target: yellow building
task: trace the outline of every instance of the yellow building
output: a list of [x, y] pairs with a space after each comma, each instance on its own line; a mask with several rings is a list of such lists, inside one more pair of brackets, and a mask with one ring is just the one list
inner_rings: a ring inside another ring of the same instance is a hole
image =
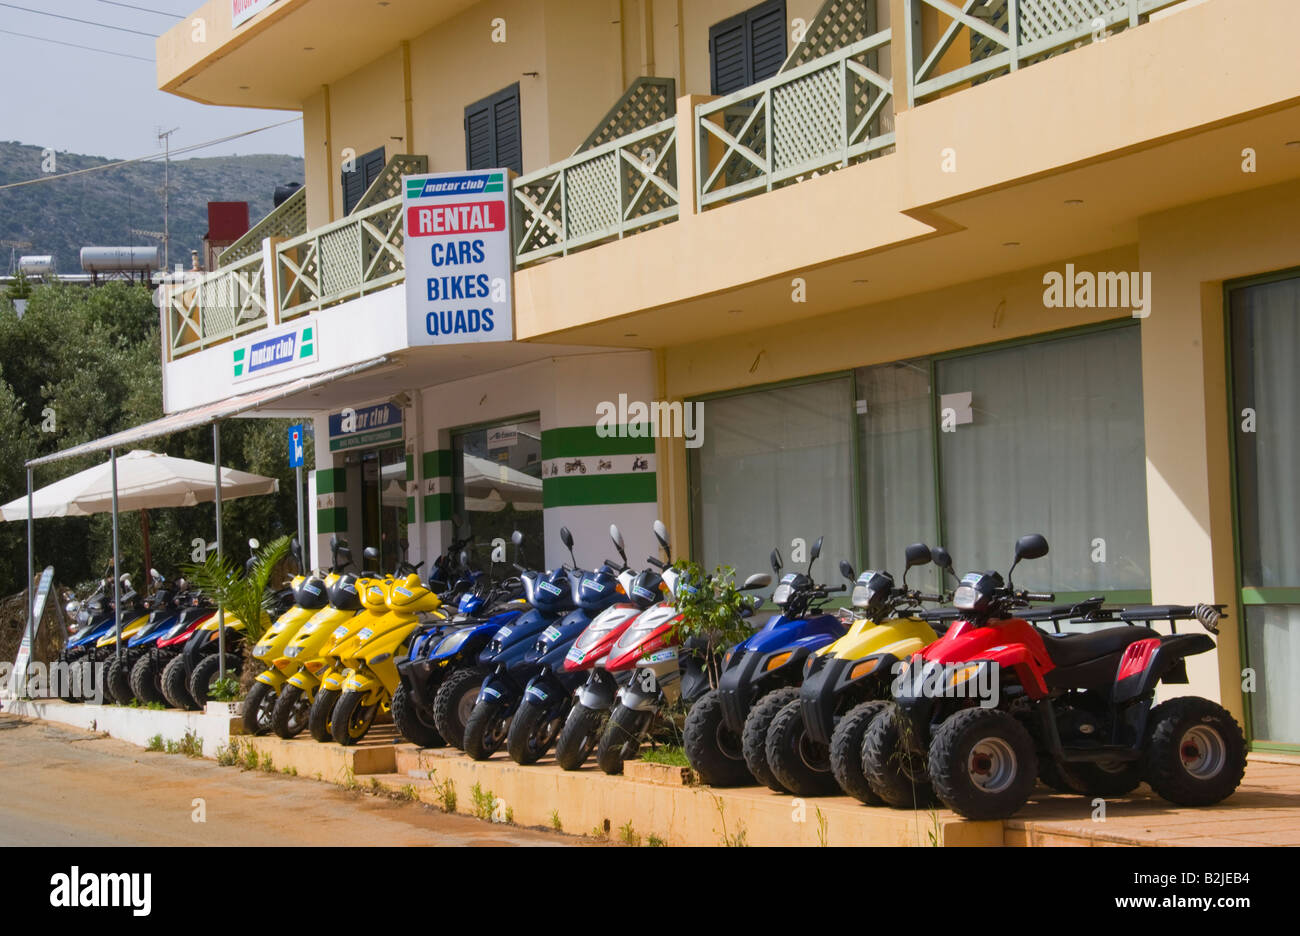
[[[1191, 690], [1220, 700], [1244, 722], [1255, 747], [1300, 746], [1300, 481], [1300, 376], [1300, 66], [1293, 43], [1300, 10], [1293, 0], [556, 0], [210, 0], [157, 42], [159, 87], [204, 103], [302, 111], [307, 184], [223, 256], [221, 268], [172, 291], [162, 311], [167, 412], [238, 400], [261, 411], [313, 417], [316, 443], [313, 529], [319, 547], [333, 533], [430, 558], [452, 539], [455, 514], [481, 545], [520, 526], [536, 559], [560, 560], [559, 525], [575, 530], [580, 561], [597, 561], [611, 520], [647, 551], [651, 519], [664, 517], [684, 554], [759, 572], [774, 545], [789, 553], [825, 535], [825, 555], [864, 567], [897, 567], [908, 541], [943, 542], [961, 568], [1006, 568], [1016, 534], [1045, 532], [1052, 554], [1020, 570], [1018, 580], [1068, 596], [1229, 606], [1217, 652], [1190, 659]], [[514, 340], [414, 344], [408, 339], [402, 176], [508, 168]], [[259, 340], [291, 333], [312, 352], [301, 364], [261, 375], [238, 370]], [[703, 420], [642, 432], [656, 401]]]

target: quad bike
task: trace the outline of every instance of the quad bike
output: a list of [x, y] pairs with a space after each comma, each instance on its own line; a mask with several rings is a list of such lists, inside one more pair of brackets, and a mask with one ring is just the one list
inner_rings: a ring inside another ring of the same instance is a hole
[[906, 585], [907, 572], [930, 561], [935, 554], [948, 563], [944, 550], [917, 543], [905, 549], [905, 569], [901, 588], [888, 571], [865, 571], [858, 577], [847, 560], [840, 563], [840, 573], [854, 585], [851, 600], [854, 619], [843, 636], [808, 657], [800, 686], [774, 692], [763, 705], [755, 708], [746, 724], [746, 754], [752, 771], [772, 789], [801, 796], [832, 794], [840, 789], [861, 799], [868, 791], [855, 755], [846, 758], [845, 751], [860, 746], [860, 733], [887, 695], [896, 662], [935, 640], [943, 618], [943, 612], [920, 612], [920, 603], [942, 601], [940, 595], [924, 595]]
[[[118, 651], [127, 649], [131, 640], [150, 621], [150, 610], [134, 589], [128, 573], [121, 574], [121, 611], [100, 626], [98, 636], [90, 636], [83, 646], [79, 661], [82, 676], [79, 701], [91, 701], [94, 680], [107, 681], [107, 670], [119, 655]], [[114, 700], [111, 691], [104, 685], [109, 702]], [[113, 599], [106, 595], [105, 604], [112, 608]]]
[[[597, 615], [570, 648], [563, 662], [564, 673], [580, 677], [583, 672], [590, 674], [569, 701], [569, 708], [556, 742], [555, 759], [564, 770], [576, 770], [585, 762], [598, 742], [607, 715], [614, 703], [620, 683], [603, 668], [612, 647], [643, 612], [660, 602], [667, 587], [664, 581], [666, 563], [655, 557], [648, 557], [650, 567], [635, 575], [626, 567], [618, 576], [626, 600], [618, 602]], [[616, 527], [611, 526], [611, 534], [622, 557], [622, 538]], [[631, 674], [631, 670], [624, 670], [624, 683]]]
[[[1226, 709], [1204, 698], [1182, 697], [1154, 705], [1158, 683], [1187, 683], [1186, 657], [1215, 648], [1208, 634], [1177, 634], [1176, 621], [1196, 619], [1208, 633], [1216, 633], [1223, 605], [1152, 606], [1105, 612], [1094, 602], [1092, 620], [1119, 619], [1124, 624], [1084, 633], [1052, 634], [1015, 613], [1032, 601], [1051, 601], [1054, 596], [1015, 589], [1011, 575], [1019, 561], [1046, 556], [1049, 547], [1043, 535], [1021, 536], [1006, 580], [996, 571], [967, 574], [954, 594], [954, 605], [966, 614], [938, 641], [911, 658], [894, 686], [895, 704], [874, 719], [864, 738], [863, 767], [872, 786], [889, 781], [899, 754], [923, 763], [937, 796], [952, 810], [971, 819], [1004, 819], [1014, 814], [1028, 799], [1044, 761], [1051, 762], [1060, 777], [1088, 796], [1121, 796], [1145, 780], [1158, 795], [1181, 806], [1214, 805], [1233, 793], [1244, 775], [1247, 748], [1241, 728]], [[1161, 635], [1147, 625], [1157, 620], [1169, 620], [1172, 633]]]
[[[632, 678], [621, 688], [597, 747], [597, 763], [608, 775], [622, 774], [624, 761], [635, 757], [642, 741], [650, 732], [657, 716], [668, 707], [682, 703], [688, 708], [710, 690], [707, 645], [699, 638], [682, 639], [679, 629], [683, 617], [672, 602], [663, 602], [645, 611], [621, 635], [610, 650], [605, 667], [610, 674], [633, 670]], [[700, 587], [713, 587], [710, 580], [698, 584], [686, 581], [672, 568], [663, 575], [672, 599]], [[754, 574], [739, 589], [745, 591], [765, 588], [772, 582], [768, 574]], [[667, 543], [666, 529], [657, 523], [656, 532], [665, 548]], [[762, 599], [749, 603], [742, 613], [751, 615]]]
[[[561, 527], [560, 538], [570, 554], [572, 566], [562, 566], [541, 576], [530, 572], [523, 573], [525, 597], [532, 609], [496, 633], [479, 658], [479, 665], [489, 670], [464, 728], [464, 751], [475, 760], [487, 759], [506, 744], [515, 714], [523, 699], [526, 685], [546, 667], [559, 665], [571, 645], [596, 615], [618, 599], [616, 573], [608, 565], [590, 573], [579, 568], [573, 552], [574, 539], [567, 527]], [[550, 738], [534, 737], [529, 744], [553, 743], [558, 724]], [[516, 735], [516, 750], [526, 742]]]
[[[770, 618], [761, 629], [726, 652], [717, 688], [705, 693], [691, 708], [684, 725], [683, 742], [687, 759], [705, 783], [714, 786], [736, 786], [754, 783], [755, 775], [747, 764], [742, 739], [750, 709], [770, 694], [799, 684], [804, 665], [811, 654], [844, 635], [847, 626], [837, 615], [823, 611], [823, 604], [831, 593], [845, 590], [815, 583], [811, 575], [813, 565], [820, 554], [823, 540], [819, 538], [811, 549], [806, 572], [781, 575], [782, 562], [777, 549], [770, 554], [773, 571], [780, 579], [771, 601], [781, 610]], [[756, 747], [762, 751], [762, 737]]]

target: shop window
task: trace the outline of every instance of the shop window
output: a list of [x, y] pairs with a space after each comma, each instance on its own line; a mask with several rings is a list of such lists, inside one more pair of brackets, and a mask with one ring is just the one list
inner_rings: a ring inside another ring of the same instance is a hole
[[344, 215], [350, 214], [372, 184], [380, 175], [386, 164], [385, 148], [381, 147], [355, 158], [353, 167], [350, 171], [345, 170], [341, 173]]
[[1300, 708], [1295, 703], [1300, 663], [1300, 486], [1295, 469], [1300, 460], [1300, 378], [1294, 366], [1300, 351], [1300, 277], [1233, 288], [1229, 295], [1233, 382], [1232, 427], [1236, 460], [1238, 547], [1245, 620], [1246, 665], [1254, 671], [1256, 690], [1250, 697], [1251, 732], [1254, 739], [1300, 745]]
[[712, 26], [709, 33], [711, 92], [716, 95], [728, 94], [775, 75], [780, 69], [787, 56], [786, 15], [785, 0], [770, 0]]
[[517, 83], [465, 108], [466, 165], [468, 170], [479, 170], [495, 168], [507, 168], [522, 174], [522, 149], [519, 86]]
[[[360, 464], [363, 546], [374, 546], [380, 552], [379, 569], [393, 572], [403, 557], [403, 543], [408, 539], [407, 530], [406, 457], [401, 445], [349, 455], [349, 460]], [[353, 549], [356, 557], [360, 559], [360, 550]]]
[[768, 553], [777, 546], [790, 569], [795, 539], [809, 546], [820, 536], [825, 536], [822, 558], [815, 569], [819, 580], [836, 581], [838, 561], [856, 556], [856, 538], [853, 526], [852, 466], [853, 410], [852, 380], [843, 377], [705, 400], [702, 444], [691, 457], [692, 501], [694, 508], [693, 555], [709, 568], [722, 563], [735, 566], [738, 578], [769, 570]]
[[[477, 567], [487, 570], [494, 540], [501, 539], [507, 544], [507, 560], [513, 562], [515, 551], [509, 540], [516, 528], [525, 536], [521, 562], [528, 569], [542, 569], [545, 559], [541, 463], [541, 432], [538, 417], [532, 416], [523, 419], [454, 433], [452, 437], [454, 510], [461, 523], [453, 534], [458, 537], [471, 536], [473, 545], [471, 552]], [[513, 568], [497, 568], [500, 575], [514, 575]]]
[[1007, 569], [1016, 537], [1039, 531], [1050, 541], [1051, 554], [1017, 571], [1018, 584], [1053, 591], [1098, 593], [1150, 589], [1144, 435], [1139, 328], [1135, 325], [963, 355], [936, 361], [941, 493], [946, 544], [960, 569]]

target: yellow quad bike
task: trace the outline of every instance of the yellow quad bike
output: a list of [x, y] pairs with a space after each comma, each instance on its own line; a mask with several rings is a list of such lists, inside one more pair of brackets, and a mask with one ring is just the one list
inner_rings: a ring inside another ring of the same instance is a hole
[[[906, 586], [906, 570], [931, 562], [932, 552], [923, 542], [907, 547], [903, 585], [897, 588], [892, 574], [884, 571], [866, 571], [857, 577], [847, 560], [840, 563], [841, 573], [855, 585], [852, 594], [853, 618], [847, 634], [815, 652], [806, 662], [801, 687], [777, 691], [785, 695], [772, 700], [773, 692], [751, 711], [750, 719], [771, 718], [763, 742], [763, 754], [771, 778], [759, 777], [773, 789], [799, 796], [832, 795], [843, 791], [865, 802], [879, 804], [862, 773], [860, 750], [863, 736], [872, 718], [887, 705], [896, 664], [933, 642], [959, 613], [953, 609], [920, 612], [921, 602], [941, 603], [942, 596], [923, 594]], [[937, 547], [933, 552], [942, 556], [947, 563], [947, 553]], [[746, 737], [752, 727], [747, 720]]]
[[280, 737], [290, 740], [307, 727], [311, 709], [323, 676], [328, 676], [333, 659], [325, 656], [326, 651], [353, 634], [364, 625], [361, 599], [358, 593], [358, 576], [354, 573], [343, 574], [337, 571], [328, 576], [328, 604], [315, 613], [296, 633], [272, 664], [285, 678], [272, 714], [271, 729]]
[[359, 613], [337, 626], [331, 634], [331, 639], [321, 650], [313, 676], [316, 682], [307, 722], [308, 731], [315, 740], [325, 743], [332, 740], [332, 718], [335, 707], [343, 693], [344, 682], [351, 674], [346, 661], [352, 658], [360, 641], [370, 634], [387, 630], [387, 620], [392, 613], [387, 605], [388, 594], [393, 582], [393, 578], [364, 575], [356, 578], [354, 584], [359, 600]]
[[331, 721], [331, 736], [342, 745], [354, 745], [365, 735], [379, 713], [391, 711], [393, 695], [400, 683], [397, 659], [404, 654], [412, 632], [427, 622], [430, 614], [445, 619], [439, 598], [421, 583], [417, 573], [413, 573], [390, 584], [387, 600], [388, 614], [359, 631], [340, 655], [349, 672], [342, 684], [342, 693], [333, 710]]
[[254, 647], [252, 657], [267, 667], [258, 675], [244, 702], [243, 711], [243, 723], [245, 732], [252, 735], [263, 735], [270, 731], [274, 709], [281, 691], [290, 675], [277, 665], [280, 660], [288, 660], [283, 654], [290, 642], [298, 633], [319, 611], [327, 606], [329, 579], [315, 574], [307, 576], [299, 574], [290, 581], [295, 603], [276, 620]]

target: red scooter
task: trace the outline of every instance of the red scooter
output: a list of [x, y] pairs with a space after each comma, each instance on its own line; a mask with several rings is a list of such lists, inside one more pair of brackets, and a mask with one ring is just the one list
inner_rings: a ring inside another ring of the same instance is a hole
[[[1006, 580], [996, 571], [967, 574], [954, 594], [953, 605], [967, 614], [939, 639], [906, 662], [893, 685], [894, 704], [873, 720], [863, 740], [863, 770], [873, 790], [892, 805], [908, 805], [907, 785], [930, 782], [939, 798], [957, 813], [973, 819], [1001, 819], [1013, 815], [1026, 802], [1038, 777], [1088, 796], [1123, 796], [1145, 780], [1158, 795], [1181, 806], [1213, 805], [1234, 793], [1245, 772], [1246, 744], [1242, 730], [1229, 712], [1205, 698], [1181, 697], [1154, 705], [1158, 683], [1188, 683], [1185, 657], [1214, 649], [1214, 641], [1205, 634], [1177, 634], [1177, 621], [1196, 619], [1209, 633], [1217, 633], [1224, 605], [1150, 606], [1118, 611], [1101, 609], [1099, 600], [1080, 606], [1081, 621], [1118, 624], [1086, 633], [1052, 633], [1038, 628], [1017, 611], [1055, 596], [1014, 589], [1010, 575], [1019, 561], [1046, 556], [1049, 544], [1039, 533], [1020, 537]], [[1172, 633], [1159, 635], [1149, 624], [1169, 620]]]

